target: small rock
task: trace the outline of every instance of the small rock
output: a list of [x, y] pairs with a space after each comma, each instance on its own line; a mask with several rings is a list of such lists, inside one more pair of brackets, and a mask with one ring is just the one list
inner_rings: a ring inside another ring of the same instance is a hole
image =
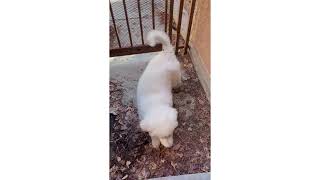
[[126, 165], [128, 168], [131, 163], [130, 161], [129, 161], [128, 162], [127, 160]]
[[204, 104], [204, 101], [200, 99], [199, 100], [199, 104], [202, 105]]
[[117, 156], [117, 161], [120, 162], [121, 161], [121, 157]]
[[124, 130], [128, 129], [126, 125], [122, 126], [121, 126], [120, 130]]
[[192, 131], [192, 127], [191, 129], [189, 126], [188, 131]]
[[146, 156], [144, 155], [142, 155], [141, 158], [144, 163], [146, 160]]
[[186, 81], [190, 79], [191, 78], [187, 75], [184, 75], [181, 77], [183, 81]]
[[127, 178], [128, 176], [129, 175], [125, 175], [122, 179], [123, 180]]
[[176, 144], [173, 148], [174, 151], [175, 149], [175, 151], [179, 149], [181, 146], [180, 144]]

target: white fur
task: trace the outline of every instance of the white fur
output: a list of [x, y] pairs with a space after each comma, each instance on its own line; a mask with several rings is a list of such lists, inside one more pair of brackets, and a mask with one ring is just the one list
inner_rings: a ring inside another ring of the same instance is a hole
[[148, 33], [147, 40], [150, 46], [154, 46], [158, 43], [162, 43], [164, 51], [160, 53], [151, 60], [139, 80], [137, 90], [137, 103], [140, 120], [140, 126], [142, 130], [148, 132], [151, 137], [153, 147], [159, 147], [160, 143], [166, 147], [171, 147], [173, 144], [173, 131], [178, 126], [177, 115], [178, 114], [176, 109], [171, 106], [173, 105], [172, 98], [172, 88], [181, 85], [181, 77], [180, 64], [176, 58], [168, 36], [164, 32], [152, 30]]

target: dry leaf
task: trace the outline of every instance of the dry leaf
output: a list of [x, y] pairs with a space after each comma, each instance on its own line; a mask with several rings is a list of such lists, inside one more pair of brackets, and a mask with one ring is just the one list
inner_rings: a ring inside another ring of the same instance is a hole
[[173, 163], [171, 160], [171, 163], [170, 163], [175, 170], [176, 170], [177, 163]]
[[157, 168], [157, 165], [153, 162], [151, 162], [151, 169], [153, 169], [153, 170]]
[[183, 157], [183, 154], [177, 153], [177, 154], [180, 158]]

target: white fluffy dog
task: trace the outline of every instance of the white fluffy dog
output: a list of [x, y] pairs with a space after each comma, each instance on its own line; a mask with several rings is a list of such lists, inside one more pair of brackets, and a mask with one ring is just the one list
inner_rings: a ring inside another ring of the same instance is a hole
[[140, 121], [140, 126], [142, 130], [148, 132], [151, 137], [153, 147], [158, 148], [160, 143], [166, 147], [171, 147], [173, 144], [173, 131], [178, 126], [177, 115], [177, 110], [173, 108], [172, 93], [172, 88], [177, 87], [181, 84], [181, 75], [180, 64], [175, 55], [168, 36], [164, 32], [153, 30], [148, 33], [147, 40], [150, 46], [154, 46], [159, 43], [161, 43], [163, 47], [163, 51], [153, 58], [149, 63], [139, 80], [137, 90], [137, 102]]

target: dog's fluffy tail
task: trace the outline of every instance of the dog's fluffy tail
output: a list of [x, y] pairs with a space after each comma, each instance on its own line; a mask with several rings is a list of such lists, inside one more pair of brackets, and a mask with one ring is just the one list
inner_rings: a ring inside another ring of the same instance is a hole
[[157, 44], [161, 43], [164, 51], [173, 51], [173, 48], [170, 42], [170, 40], [168, 36], [165, 32], [154, 30], [152, 30], [148, 33], [147, 38], [148, 44], [153, 47]]

